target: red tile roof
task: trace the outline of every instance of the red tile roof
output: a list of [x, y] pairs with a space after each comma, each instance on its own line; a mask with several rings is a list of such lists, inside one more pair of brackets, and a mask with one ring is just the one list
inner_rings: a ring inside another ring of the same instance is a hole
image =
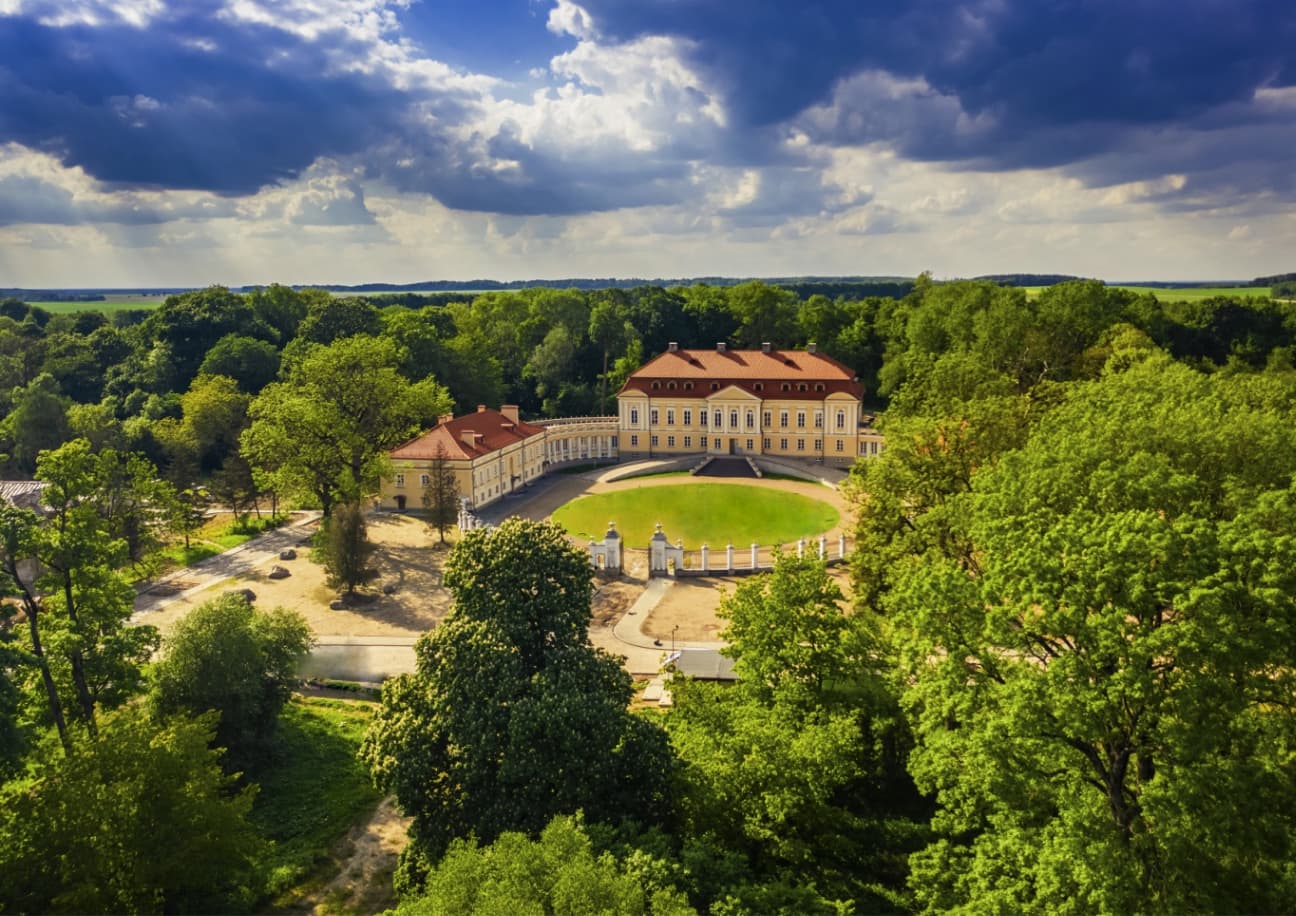
[[[543, 427], [513, 420], [497, 410], [480, 407], [477, 412], [444, 421], [434, 428], [399, 446], [389, 454], [392, 459], [428, 460], [437, 457], [438, 444], [444, 448], [446, 457], [453, 460], [475, 459], [544, 432]], [[465, 433], [476, 433], [474, 446], [465, 442]]]
[[[670, 397], [704, 398], [713, 393], [710, 383], [718, 383], [717, 391], [733, 385], [762, 397], [796, 399], [798, 395], [818, 400], [831, 393], [844, 392], [862, 400], [864, 393], [852, 370], [828, 355], [794, 350], [675, 350], [660, 354], [632, 374], [621, 390], [651, 392], [666, 390], [664, 384], [653, 390], [652, 382], [685, 381], [702, 381], [709, 384], [696, 384], [690, 389], [679, 387], [670, 391]], [[807, 392], [780, 390], [782, 382], [811, 384]], [[826, 390], [815, 392], [813, 383], [823, 383]], [[753, 390], [758, 381], [764, 387], [759, 393]]]

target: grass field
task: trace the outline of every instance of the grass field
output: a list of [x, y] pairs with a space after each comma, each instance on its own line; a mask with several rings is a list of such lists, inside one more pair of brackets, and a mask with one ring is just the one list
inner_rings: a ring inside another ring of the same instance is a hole
[[117, 311], [129, 309], [153, 309], [159, 307], [166, 299], [167, 295], [107, 294], [104, 300], [98, 301], [36, 301], [28, 303], [53, 314], [60, 314], [87, 311], [99, 311], [107, 314]]
[[584, 496], [558, 509], [552, 518], [574, 536], [585, 539], [601, 539], [610, 520], [615, 522], [627, 547], [646, 547], [658, 521], [672, 543], [681, 538], [687, 548], [696, 549], [704, 543], [716, 547], [731, 543], [738, 545], [783, 543], [829, 531], [841, 521], [838, 511], [827, 503], [795, 493], [732, 483], [644, 487]]
[[[1138, 293], [1153, 293], [1160, 302], [1197, 301], [1215, 297], [1267, 297], [1271, 294], [1269, 288], [1263, 287], [1193, 287], [1159, 288], [1107, 284], [1115, 288], [1125, 289]], [[1036, 298], [1046, 287], [1036, 286], [1023, 288], [1029, 298]]]

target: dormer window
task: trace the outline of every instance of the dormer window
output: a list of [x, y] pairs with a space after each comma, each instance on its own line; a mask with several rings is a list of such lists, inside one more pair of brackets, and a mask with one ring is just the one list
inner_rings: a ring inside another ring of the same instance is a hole
[[804, 383], [798, 383], [798, 392], [804, 392], [808, 390], [808, 386]]
[[754, 384], [754, 390], [758, 392], [763, 391], [763, 383], [758, 382]]
[[785, 382], [781, 386], [781, 391], [786, 392], [791, 390], [790, 384]]
[[823, 392], [825, 389], [825, 385], [822, 383], [816, 383], [815, 388], [815, 392]]
[[693, 382], [684, 382], [684, 390], [693, 390]]
[[652, 390], [656, 390], [660, 389], [660, 382], [654, 380], [651, 384]]
[[676, 383], [673, 381], [667, 383], [668, 390], [674, 390], [676, 387]]
[[718, 391], [720, 386], [719, 387], [719, 383], [713, 382], [710, 387], [712, 391]]

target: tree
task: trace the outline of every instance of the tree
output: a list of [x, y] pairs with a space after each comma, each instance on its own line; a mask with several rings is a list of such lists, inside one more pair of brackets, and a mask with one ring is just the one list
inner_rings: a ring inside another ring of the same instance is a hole
[[430, 524], [438, 530], [440, 544], [445, 544], [444, 530], [456, 522], [460, 506], [460, 497], [456, 475], [443, 445], [439, 442], [430, 465], [429, 480], [422, 497], [423, 504], [429, 515]]
[[601, 292], [601, 297], [590, 310], [588, 334], [592, 342], [602, 350], [602, 370], [600, 375], [599, 411], [607, 413], [607, 388], [610, 354], [623, 349], [627, 341], [633, 337], [633, 328], [627, 321], [624, 292], [618, 290], [609, 290]]
[[1289, 421], [1296, 390], [1289, 376], [1204, 376], [1157, 354], [1119, 361], [1098, 381], [1075, 385], [1021, 446], [972, 476], [970, 489], [949, 501], [953, 538], [970, 546], [972, 563], [935, 545], [899, 570], [883, 609], [893, 618], [905, 702], [919, 740], [909, 763], [918, 785], [937, 796], [939, 839], [914, 859], [913, 887], [928, 911], [975, 910], [1124, 912], [1285, 911], [1296, 905], [1296, 885], [1289, 864], [1296, 845], [1296, 820], [1287, 801], [1296, 794], [1296, 774], [1288, 749], [1296, 732], [1296, 487], [1296, 439]]
[[735, 333], [739, 344], [744, 347], [757, 348], [768, 341], [776, 348], [789, 347], [797, 338], [797, 319], [799, 303], [795, 293], [757, 281], [751, 281], [731, 288], [728, 292], [729, 308], [740, 324]]
[[400, 916], [464, 913], [546, 913], [562, 916], [597, 912], [645, 916], [684, 916], [695, 912], [675, 887], [644, 880], [644, 875], [630, 874], [610, 853], [596, 855], [579, 817], [561, 816], [553, 819], [535, 841], [518, 832], [506, 832], [483, 848], [474, 841], [455, 841], [428, 877], [425, 893], [402, 902], [395, 912]]
[[141, 666], [158, 646], [157, 629], [147, 625], [127, 626], [136, 592], [117, 569], [128, 560], [125, 541], [113, 536], [105, 485], [118, 461], [115, 455], [95, 456], [85, 440], [74, 440], [53, 451], [41, 453], [36, 476], [48, 484], [41, 497], [49, 510], [47, 520], [32, 531], [27, 547], [44, 568], [35, 589], [45, 595], [41, 617], [46, 628], [41, 634], [54, 678], [67, 699], [63, 705], [70, 718], [81, 721], [95, 734], [97, 706], [115, 707], [140, 690], [142, 683]]
[[615, 659], [589, 646], [587, 637], [592, 575], [588, 557], [570, 545], [557, 526], [511, 518], [495, 529], [467, 532], [446, 562], [444, 580], [454, 596], [453, 608], [441, 625], [418, 641], [416, 672], [386, 681], [382, 706], [360, 750], [380, 789], [393, 792], [413, 820], [411, 845], [402, 858], [397, 886], [410, 891], [421, 886], [429, 864], [442, 855], [452, 840], [474, 836], [487, 844], [509, 829], [537, 834], [553, 816], [583, 810], [590, 821], [658, 821], [669, 812], [668, 780], [673, 766], [664, 736], [654, 724], [629, 714], [630, 679]]
[[19, 470], [27, 474], [34, 472], [38, 456], [42, 450], [56, 448], [67, 440], [70, 431], [66, 414], [66, 401], [53, 377], [43, 373], [24, 388], [13, 391], [14, 406], [0, 428], [10, 444], [12, 457]]
[[335, 588], [345, 588], [348, 594], [354, 594], [356, 588], [373, 578], [373, 571], [368, 564], [374, 548], [367, 538], [367, 528], [362, 510], [358, 503], [346, 503], [339, 506], [332, 516], [324, 522], [323, 564], [327, 572], [328, 585]]
[[0, 506], [0, 598], [17, 598], [28, 627], [28, 653], [40, 676], [49, 719], [55, 726], [65, 752], [70, 753], [72, 749], [62, 702], [41, 638], [40, 617], [43, 607], [35, 591], [36, 568], [32, 558], [36, 553], [34, 533], [42, 520], [36, 513], [10, 505]]
[[165, 363], [163, 375], [171, 381], [173, 390], [181, 390], [189, 385], [209, 351], [223, 338], [231, 334], [273, 337], [275, 332], [259, 321], [246, 298], [220, 286], [213, 286], [206, 289], [170, 296], [144, 323], [145, 330], [162, 348], [158, 355]]
[[193, 720], [178, 718], [158, 727], [137, 711], [124, 711], [107, 719], [99, 739], [79, 738], [74, 753], [63, 756], [40, 754], [31, 763], [31, 774], [3, 785], [0, 795], [0, 898], [18, 912], [247, 912], [258, 896], [257, 864], [264, 846], [247, 820], [256, 787], [237, 788], [218, 766], [217, 753], [209, 749], [214, 716]]
[[339, 501], [357, 501], [377, 480], [389, 450], [450, 409], [449, 393], [431, 377], [410, 385], [397, 371], [404, 355], [392, 341], [368, 337], [350, 337], [325, 346], [314, 346], [290, 368], [287, 379], [265, 387], [248, 409], [252, 423], [242, 436], [243, 452], [255, 469], [273, 476], [278, 492], [293, 491], [314, 495], [327, 516]]
[[215, 745], [226, 749], [225, 763], [231, 771], [251, 769], [263, 761], [270, 747], [280, 713], [297, 682], [296, 669], [313, 644], [309, 627], [299, 614], [279, 608], [267, 612], [254, 609], [241, 594], [227, 594], [199, 605], [179, 620], [163, 642], [161, 659], [151, 669], [150, 705], [155, 715], [163, 720], [179, 714], [194, 716], [213, 709], [221, 714], [215, 730]]
[[273, 344], [254, 338], [232, 334], [222, 338], [208, 351], [199, 368], [200, 375], [228, 377], [235, 380], [241, 390], [249, 394], [255, 394], [276, 377], [280, 362], [279, 353]]
[[[747, 867], [708, 894], [714, 898], [732, 895], [754, 910], [788, 907], [798, 911], [833, 911], [832, 899], [866, 912], [904, 908], [905, 857], [921, 832], [915, 821], [926, 812], [903, 768], [909, 737], [898, 716], [897, 697], [888, 682], [878, 639], [862, 615], [846, 616], [841, 593], [819, 560], [782, 556], [771, 573], [747, 580], [721, 601], [719, 616], [730, 621], [724, 633], [739, 681], [732, 687], [675, 678], [671, 685], [674, 707], [665, 722], [681, 761], [679, 806], [686, 843], [705, 844], [708, 840], [745, 859]], [[787, 883], [815, 888], [816, 895], [779, 903]]]

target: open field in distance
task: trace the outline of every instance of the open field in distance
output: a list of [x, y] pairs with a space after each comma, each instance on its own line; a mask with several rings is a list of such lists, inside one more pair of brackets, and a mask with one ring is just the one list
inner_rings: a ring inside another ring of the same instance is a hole
[[[1183, 287], [1159, 288], [1118, 284], [1107, 284], [1115, 288], [1126, 289], [1138, 293], [1153, 293], [1161, 302], [1198, 301], [1215, 297], [1267, 297], [1271, 294], [1269, 288], [1240, 286], [1230, 287]], [[1047, 287], [1043, 286], [1023, 287], [1030, 299], [1037, 296]]]

